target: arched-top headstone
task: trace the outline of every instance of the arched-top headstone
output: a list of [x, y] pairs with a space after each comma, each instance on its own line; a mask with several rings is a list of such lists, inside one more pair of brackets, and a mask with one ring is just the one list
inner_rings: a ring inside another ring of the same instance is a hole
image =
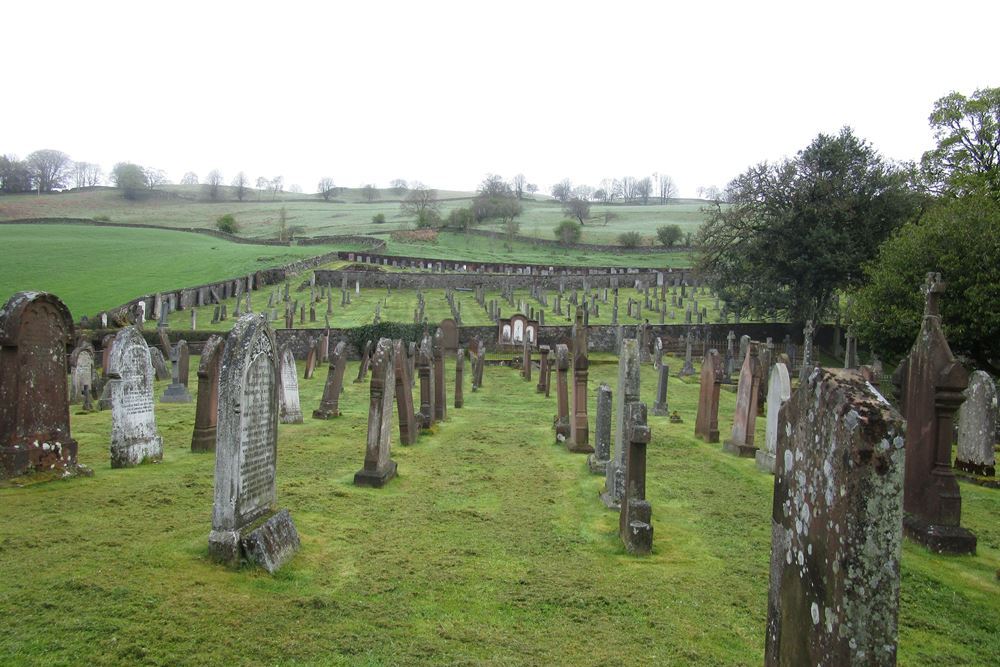
[[191, 449], [195, 452], [214, 452], [216, 446], [220, 367], [224, 343], [223, 339], [217, 335], [212, 335], [203, 345], [197, 374], [198, 378], [198, 390], [194, 428]]
[[442, 320], [439, 326], [442, 333], [442, 343], [443, 347], [446, 352], [454, 352], [458, 346], [458, 329], [455, 320], [451, 318], [447, 318]]
[[44, 292], [18, 292], [9, 299], [0, 311], [0, 478], [14, 477], [35, 471], [58, 469], [68, 472], [77, 472], [77, 442], [71, 437], [67, 389], [66, 345], [72, 340], [73, 326], [70, 312], [58, 297]]
[[966, 393], [966, 399], [959, 411], [958, 422], [958, 448], [955, 466], [960, 469], [973, 474], [989, 476], [995, 475], [995, 446], [998, 403], [996, 387], [991, 377], [983, 371], [975, 371], [971, 376]]
[[96, 384], [95, 352], [90, 342], [82, 342], [72, 353], [70, 359], [71, 371], [70, 394], [70, 403], [74, 404], [83, 401], [85, 391], [93, 392]]
[[770, 373], [766, 404], [766, 420], [765, 447], [756, 452], [756, 462], [759, 469], [764, 472], [774, 474], [778, 434], [783, 422], [781, 409], [791, 396], [791, 387], [788, 366], [780, 362], [773, 365]]
[[303, 418], [300, 405], [296, 366], [294, 356], [290, 348], [285, 347], [280, 358], [280, 417], [281, 423], [303, 423]]
[[154, 462], [162, 459], [162, 439], [157, 430], [153, 397], [154, 377], [149, 348], [140, 332], [134, 327], [126, 327], [117, 333], [112, 349], [109, 362], [109, 391], [112, 413], [111, 466], [115, 468], [135, 466], [146, 461]]
[[724, 450], [739, 456], [754, 457], [757, 448], [754, 444], [755, 422], [758, 412], [758, 403], [760, 392], [761, 366], [759, 358], [759, 344], [748, 342], [740, 372], [737, 390], [737, 401], [733, 419], [732, 435], [724, 445]]

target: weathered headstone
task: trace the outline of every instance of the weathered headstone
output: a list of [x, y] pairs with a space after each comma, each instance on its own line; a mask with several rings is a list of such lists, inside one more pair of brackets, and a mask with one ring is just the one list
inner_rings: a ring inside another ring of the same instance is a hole
[[976, 535], [961, 526], [961, 493], [950, 464], [954, 415], [965, 398], [963, 393], [968, 383], [968, 373], [954, 357], [942, 330], [938, 301], [945, 288], [939, 274], [928, 274], [925, 290], [925, 309], [920, 332], [907, 358], [900, 363], [893, 377], [902, 397], [902, 408], [907, 423], [904, 506], [904, 528], [906, 535], [936, 552], [947, 553], [976, 553]]
[[154, 462], [162, 459], [162, 439], [157, 430], [155, 417], [153, 390], [154, 377], [150, 356], [151, 350], [137, 329], [133, 327], [125, 327], [116, 336], [110, 357], [109, 382], [112, 411], [112, 428], [110, 452], [112, 469], [135, 466], [147, 461]]
[[414, 444], [417, 439], [419, 426], [415, 415], [412, 391], [412, 384], [410, 380], [410, 368], [405, 351], [406, 347], [402, 340], [395, 340], [394, 345], [395, 373], [395, 394], [397, 410], [397, 419], [399, 423], [400, 444], [406, 446]]
[[721, 384], [727, 380], [720, 355], [716, 349], [710, 349], [703, 359], [700, 380], [700, 387], [698, 408], [695, 425], [695, 436], [709, 443], [717, 443], [720, 435], [718, 420], [718, 414]]
[[[167, 403], [188, 403], [192, 401], [192, 397], [188, 391], [186, 382], [189, 364], [189, 355], [187, 342], [181, 339], [171, 350], [171, 364], [172, 382], [165, 390], [160, 400]], [[185, 377], [185, 382], [181, 382], [181, 375], [182, 365]]]
[[313, 419], [331, 419], [340, 416], [339, 400], [343, 390], [343, 379], [346, 366], [346, 345], [345, 341], [339, 341], [336, 345], [329, 364], [328, 373], [324, 387], [324, 392], [319, 406], [313, 413]]
[[550, 347], [547, 345], [541, 345], [539, 348], [540, 361], [539, 370], [539, 377], [536, 389], [536, 393], [543, 393], [548, 397], [548, 380], [550, 375], [549, 370], [549, 359]]
[[815, 331], [812, 320], [808, 320], [803, 331], [803, 339], [804, 337], [802, 356], [802, 364], [800, 368], [799, 382], [803, 384], [813, 370], [814, 363], [813, 356], [813, 335]]
[[605, 475], [611, 452], [612, 393], [610, 387], [605, 383], [601, 383], [597, 392], [597, 400], [594, 453], [588, 457], [588, 467], [593, 474]]
[[458, 328], [455, 320], [451, 318], [446, 318], [440, 322], [439, 326], [442, 332], [442, 344], [445, 352], [453, 352], [457, 350], [458, 346]]
[[782, 409], [791, 396], [791, 386], [787, 366], [783, 363], [777, 363], [771, 368], [767, 398], [765, 447], [755, 453], [757, 467], [763, 472], [774, 474], [776, 459], [778, 432], [784, 424]]
[[419, 380], [421, 407], [419, 415], [420, 419], [420, 425], [422, 429], [430, 429], [435, 423], [435, 398], [434, 357], [433, 344], [429, 336], [425, 334], [422, 338], [418, 353], [417, 368]]
[[724, 444], [723, 450], [742, 457], [754, 457], [757, 449], [754, 445], [755, 429], [755, 423], [758, 412], [759, 386], [761, 377], [758, 345], [754, 343], [748, 343], [746, 353], [740, 373], [737, 390], [737, 400], [731, 436]]
[[364, 381], [368, 372], [371, 359], [371, 355], [373, 351], [373, 341], [369, 340], [365, 343], [361, 356], [358, 375], [353, 382], [360, 383]]
[[772, 510], [772, 538], [767, 628], [765, 640], [765, 665], [895, 666], [899, 591], [904, 453], [902, 420], [881, 395], [865, 384], [855, 372], [818, 368], [785, 404], [785, 427], [779, 428]]
[[650, 440], [650, 430], [647, 424], [647, 414], [646, 405], [640, 401], [634, 401], [625, 406], [625, 439], [628, 447], [625, 460], [624, 489], [621, 506], [619, 533], [628, 553], [635, 555], [648, 555], [651, 551], [653, 534], [650, 503], [645, 499], [646, 448]]
[[156, 380], [170, 380], [172, 376], [171, 370], [167, 368], [165, 360], [162, 353], [159, 348], [147, 346], [150, 362], [154, 370]]
[[67, 384], [66, 347], [73, 335], [72, 317], [65, 304], [55, 295], [42, 292], [20, 292], [13, 294], [0, 310], [0, 478], [11, 478], [34, 472], [57, 471], [64, 476], [89, 471], [77, 463], [78, 442], [71, 437]]
[[669, 366], [661, 363], [658, 370], [658, 379], [656, 400], [654, 403], [653, 414], [657, 416], [667, 416], [669, 413], [667, 396], [669, 376]]
[[625, 424], [625, 410], [626, 406], [639, 400], [640, 392], [640, 369], [638, 343], [635, 339], [624, 339], [619, 352], [618, 381], [615, 399], [615, 422], [614, 449], [611, 460], [606, 467], [605, 491], [601, 495], [602, 502], [610, 509], [619, 509], [624, 490], [624, 480], [626, 457]]
[[447, 413], [447, 403], [445, 379], [446, 375], [444, 350], [443, 343], [443, 332], [438, 327], [433, 340], [434, 368], [434, 384], [435, 396], [434, 400], [435, 420], [440, 421], [445, 421]]
[[363, 467], [354, 476], [354, 485], [381, 488], [396, 475], [397, 465], [390, 457], [393, 406], [395, 399], [395, 359], [393, 342], [387, 338], [380, 338], [372, 354], [369, 412], [365, 458]]
[[571, 432], [566, 444], [569, 451], [576, 453], [593, 453], [594, 449], [589, 443], [589, 428], [587, 407], [588, 403], [588, 381], [589, 369], [588, 328], [584, 322], [584, 310], [579, 306], [576, 310], [576, 320], [572, 329], [573, 353], [573, 405], [571, 419]]
[[311, 345], [307, 353], [304, 371], [304, 379], [311, 379], [314, 377], [316, 365], [318, 360], [318, 350], [316, 345]]
[[995, 447], [998, 404], [996, 387], [991, 377], [983, 371], [976, 371], [971, 374], [969, 385], [965, 392], [966, 398], [960, 409], [958, 417], [958, 443], [955, 467], [975, 475], [995, 476]]
[[524, 380], [530, 382], [532, 377], [532, 361], [531, 357], [532, 353], [532, 345], [527, 336], [525, 335], [522, 341], [522, 346], [521, 375]]
[[456, 409], [464, 407], [464, 378], [465, 350], [460, 346], [456, 351], [456, 369], [454, 395], [454, 406]]
[[683, 366], [678, 376], [683, 377], [694, 375], [695, 371], [693, 365], [693, 359], [692, 355], [693, 351], [693, 334], [689, 330], [685, 338], [685, 358]]
[[477, 362], [475, 371], [476, 379], [476, 383], [475, 385], [477, 389], [482, 387], [485, 367], [485, 359], [486, 349], [484, 343], [481, 341], [476, 352]]
[[557, 399], [557, 414], [554, 419], [554, 426], [557, 442], [562, 442], [569, 438], [571, 431], [569, 409], [569, 402], [568, 375], [570, 363], [569, 347], [564, 344], [556, 344]]
[[289, 560], [299, 548], [299, 538], [288, 510], [277, 510], [276, 489], [276, 472], [279, 381], [274, 336], [263, 314], [247, 314], [237, 321], [227, 337], [221, 363], [212, 530], [209, 536], [209, 553], [214, 560], [235, 567], [245, 558], [272, 573]]
[[191, 445], [191, 452], [214, 452], [216, 444], [218, 411], [220, 366], [225, 342], [220, 336], [212, 335], [203, 345], [197, 374], [198, 378], [198, 388], [194, 427]]
[[84, 398], [85, 388], [89, 391], [96, 386], [97, 375], [95, 365], [95, 352], [89, 342], [84, 342], [75, 349], [70, 359], [71, 373], [69, 403], [74, 404], [82, 402]]
[[296, 424], [304, 422], [300, 406], [299, 393], [297, 378], [297, 370], [294, 356], [290, 348], [285, 348], [282, 353], [280, 359], [279, 387], [280, 407], [280, 423]]

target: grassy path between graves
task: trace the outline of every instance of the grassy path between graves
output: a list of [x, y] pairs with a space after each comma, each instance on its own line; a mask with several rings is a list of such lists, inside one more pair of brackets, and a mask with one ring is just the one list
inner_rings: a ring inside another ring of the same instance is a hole
[[[350, 665], [761, 665], [768, 579], [772, 477], [758, 473], [753, 463], [692, 438], [698, 379], [670, 379], [670, 407], [681, 412], [683, 425], [653, 415], [647, 487], [654, 518], [654, 554], [645, 560], [626, 556], [617, 537], [617, 514], [605, 510], [597, 498], [603, 480], [587, 473], [584, 458], [555, 445], [550, 427], [556, 399], [540, 396], [511, 369], [489, 368], [482, 392], [465, 391], [465, 408], [452, 408], [453, 361], [449, 369], [449, 419], [411, 448], [393, 447], [400, 475], [382, 490], [354, 488], [350, 480], [363, 461], [368, 385], [347, 383], [340, 420], [312, 421], [327, 372], [300, 383], [306, 424], [279, 427], [278, 503], [290, 509], [302, 539], [303, 550], [275, 577], [253, 570], [229, 571], [207, 560], [215, 456], [188, 452], [195, 405], [157, 405], [165, 449], [164, 463], [127, 470], [110, 470], [107, 451], [111, 413], [72, 417], [82, 461], [96, 469], [93, 477], [0, 490], [0, 619], [0, 664], [94, 665], [317, 664]], [[965, 523], [979, 534], [979, 556], [943, 559], [907, 543], [903, 555], [900, 665], [989, 665], [1000, 652], [1000, 492], [962, 485]], [[614, 385], [615, 364], [594, 364], [590, 373], [592, 398], [600, 380]], [[728, 432], [735, 394], [722, 392], [722, 431]], [[656, 384], [653, 371], [643, 367], [643, 396], [651, 401]], [[356, 377], [353, 363], [344, 377]]]

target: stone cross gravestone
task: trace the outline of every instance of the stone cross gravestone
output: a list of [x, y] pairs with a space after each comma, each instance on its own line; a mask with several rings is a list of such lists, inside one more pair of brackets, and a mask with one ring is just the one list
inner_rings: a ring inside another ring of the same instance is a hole
[[960, 409], [958, 419], [958, 445], [955, 467], [972, 474], [993, 477], [995, 473], [995, 448], [998, 405], [996, 386], [990, 376], [982, 371], [976, 371], [971, 374], [969, 385], [965, 392], [966, 398]]
[[619, 354], [618, 383], [615, 399], [615, 427], [613, 456], [606, 467], [605, 491], [601, 495], [602, 502], [610, 509], [619, 509], [624, 490], [624, 480], [626, 456], [625, 431], [625, 410], [626, 406], [639, 400], [640, 392], [640, 369], [638, 343], [635, 339], [623, 339]]
[[282, 353], [280, 359], [279, 391], [280, 401], [280, 423], [292, 424], [303, 423], [303, 417], [300, 406], [299, 393], [297, 379], [297, 371], [294, 356], [290, 348], [285, 348]]
[[276, 495], [278, 392], [279, 383], [274, 335], [263, 314], [247, 314], [237, 321], [227, 337], [220, 366], [220, 384], [212, 529], [209, 536], [209, 554], [215, 560], [235, 568], [244, 558], [273, 573], [289, 560], [299, 548], [299, 537], [288, 510], [278, 510]]
[[564, 344], [556, 344], [557, 399], [557, 414], [554, 419], [554, 426], [557, 443], [565, 441], [570, 436], [571, 428], [570, 424], [569, 407], [568, 373], [570, 362], [569, 348]]
[[711, 349], [703, 359], [700, 380], [700, 386], [698, 408], [695, 425], [695, 436], [709, 443], [715, 443], [719, 441], [720, 432], [718, 422], [718, 414], [721, 384], [727, 380], [721, 357], [717, 350]]
[[329, 365], [327, 378], [324, 387], [324, 392], [319, 407], [313, 413], [313, 418], [320, 419], [331, 419], [340, 416], [339, 402], [343, 389], [343, 378], [346, 366], [346, 353], [347, 347], [345, 341], [339, 341], [335, 347]]
[[[189, 363], [189, 355], [187, 341], [180, 340], [171, 350], [171, 364], [172, 382], [166, 389], [161, 397], [161, 402], [172, 403], [190, 403], [192, 399], [186, 385]], [[185, 378], [185, 382], [181, 382], [181, 375], [182, 365]]]
[[71, 437], [67, 383], [66, 347], [73, 335], [73, 325], [69, 310], [57, 296], [43, 292], [16, 292], [0, 309], [0, 480], [36, 472], [57, 471], [63, 476], [89, 471], [77, 463], [78, 443]]
[[781, 410], [791, 395], [791, 386], [787, 366], [783, 363], [777, 363], [771, 368], [767, 398], [765, 447], [757, 451], [755, 456], [758, 469], [771, 474], [775, 474], [775, 460], [778, 434], [784, 423]]
[[601, 383], [597, 392], [597, 400], [594, 453], [588, 457], [588, 467], [593, 474], [605, 475], [610, 458], [611, 448], [612, 395], [610, 387], [605, 383]]
[[758, 408], [760, 376], [760, 364], [758, 358], [759, 351], [757, 343], [748, 343], [737, 387], [737, 399], [731, 436], [724, 444], [723, 450], [741, 457], [754, 457], [757, 448], [754, 444], [756, 418], [758, 414]]
[[896, 665], [897, 621], [899, 597], [904, 450], [903, 423], [898, 413], [855, 372], [836, 369], [817, 369], [784, 406], [786, 418], [778, 434], [773, 500], [769, 598], [765, 644], [765, 666], [774, 667], [789, 665], [885, 666]]
[[397, 465], [390, 457], [392, 417], [396, 383], [395, 374], [396, 363], [393, 342], [387, 338], [381, 338], [375, 347], [372, 357], [372, 376], [370, 384], [370, 400], [365, 458], [363, 467], [354, 475], [354, 485], [381, 488], [396, 475]]
[[137, 329], [133, 327], [126, 327], [117, 334], [113, 344], [109, 364], [109, 381], [112, 415], [112, 427], [110, 451], [112, 468], [132, 467], [145, 462], [155, 462], [162, 460], [162, 439], [157, 430], [154, 407], [154, 373], [150, 358], [151, 350]]
[[576, 320], [572, 329], [573, 353], [573, 405], [570, 426], [570, 436], [566, 442], [568, 450], [575, 453], [593, 453], [594, 449], [589, 443], [589, 428], [587, 408], [588, 400], [587, 392], [589, 369], [588, 328], [584, 322], [584, 310], [579, 306], [576, 310]]
[[653, 533], [651, 521], [651, 507], [645, 496], [646, 458], [646, 448], [650, 440], [650, 430], [647, 424], [647, 406], [639, 400], [626, 404], [625, 427], [624, 436], [628, 446], [625, 459], [624, 488], [621, 506], [619, 533], [628, 553], [635, 555], [647, 555], [651, 552]]
[[217, 335], [212, 335], [203, 345], [198, 371], [198, 386], [194, 428], [191, 445], [191, 452], [214, 452], [216, 444], [219, 388], [219, 373], [224, 345], [223, 339]]

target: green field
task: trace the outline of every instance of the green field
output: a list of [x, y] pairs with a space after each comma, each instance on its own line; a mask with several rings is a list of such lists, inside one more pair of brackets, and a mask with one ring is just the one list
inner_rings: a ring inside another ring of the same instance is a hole
[[[555, 444], [551, 427], [556, 399], [539, 396], [513, 369], [488, 368], [483, 391], [472, 393], [466, 381], [464, 409], [448, 408], [448, 420], [411, 448], [393, 447], [400, 475], [382, 490], [356, 488], [350, 481], [363, 462], [369, 386], [348, 382], [337, 421], [317, 421], [307, 417], [318, 403], [326, 373], [300, 383], [306, 424], [279, 426], [278, 501], [290, 510], [302, 538], [302, 551], [275, 577], [250, 569], [231, 571], [210, 562], [206, 554], [213, 494], [213, 456], [190, 454], [193, 405], [156, 405], [165, 447], [164, 463], [125, 470], [109, 469], [110, 412], [73, 417], [73, 433], [80, 443], [80, 461], [95, 468], [94, 477], [0, 489], [0, 616], [8, 620], [0, 637], [0, 664], [285, 665], [761, 665], [768, 582], [772, 478], [757, 471], [752, 460], [735, 458], [693, 438], [697, 382], [671, 378], [669, 400], [685, 423], [650, 415], [647, 485], [655, 531], [652, 557], [627, 557], [617, 536], [618, 516], [599, 503], [602, 479], [588, 473], [584, 459]], [[964, 523], [979, 535], [979, 556], [942, 558], [908, 542], [903, 550], [899, 665], [993, 665], [1000, 649], [1000, 522], [1000, 492], [962, 484]], [[590, 374], [591, 409], [598, 382], [614, 383], [617, 367], [607, 355], [595, 355]], [[720, 423], [726, 432], [734, 405], [734, 394], [723, 391]], [[654, 392], [654, 372], [643, 367], [642, 393], [649, 401]], [[358, 367], [352, 362], [344, 377], [354, 378]]]
[[67, 304], [76, 319], [116, 306], [142, 295], [234, 277], [332, 251], [358, 249], [350, 246], [312, 246], [274, 247], [239, 244], [199, 234], [166, 231], [74, 225], [27, 225], [0, 225], [0, 245], [3, 249], [3, 260], [0, 264], [0, 297], [5, 301], [10, 294], [22, 290], [40, 290], [55, 293]]

